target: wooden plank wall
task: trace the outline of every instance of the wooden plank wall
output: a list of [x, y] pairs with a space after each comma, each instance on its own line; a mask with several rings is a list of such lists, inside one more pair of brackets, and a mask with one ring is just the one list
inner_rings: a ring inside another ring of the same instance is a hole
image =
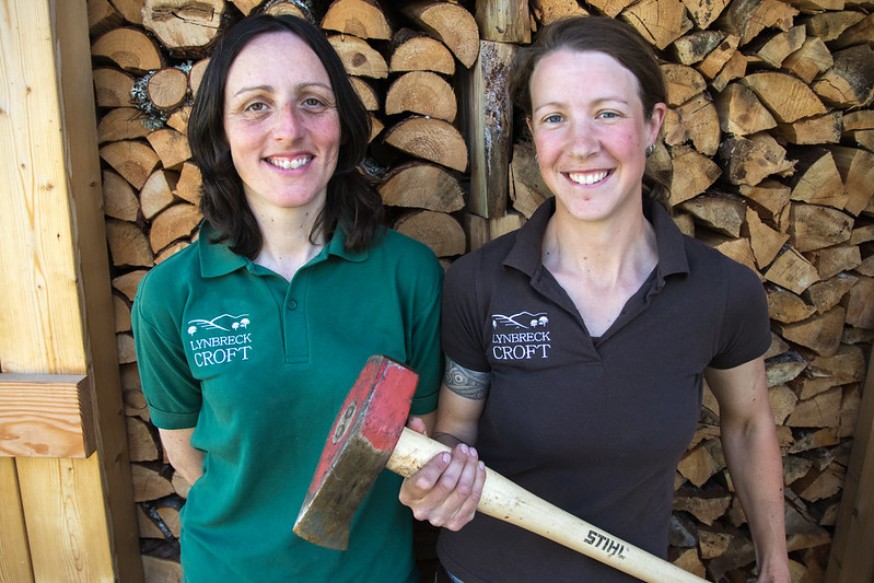
[[0, 466], [0, 580], [14, 582], [40, 581], [83, 582], [142, 581], [142, 571], [136, 528], [112, 321], [108, 262], [106, 253], [92, 81], [88, 68], [90, 50], [85, 0], [3, 0], [0, 4], [0, 191], [3, 210], [0, 214], [0, 365], [2, 372], [23, 375], [49, 375], [42, 388], [49, 390], [54, 379], [88, 377], [89, 396], [78, 401], [94, 406], [81, 417], [94, 420], [98, 451], [83, 458], [37, 457], [1, 457]]

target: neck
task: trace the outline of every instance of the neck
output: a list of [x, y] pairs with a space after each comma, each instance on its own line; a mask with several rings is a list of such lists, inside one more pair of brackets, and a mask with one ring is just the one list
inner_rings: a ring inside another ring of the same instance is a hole
[[255, 259], [255, 263], [268, 268], [290, 281], [296, 272], [320, 252], [325, 243], [323, 236], [318, 232], [315, 237], [311, 237], [316, 214], [310, 210], [296, 209], [300, 212], [289, 212], [267, 216], [257, 216], [258, 222], [261, 230], [263, 242], [261, 250]]
[[556, 213], [549, 222], [543, 239], [542, 256], [543, 263], [550, 271], [596, 278], [603, 282], [617, 281], [629, 277], [636, 279], [649, 273], [657, 262], [657, 249], [654, 231], [642, 213], [633, 221], [626, 220], [620, 223], [583, 223]]

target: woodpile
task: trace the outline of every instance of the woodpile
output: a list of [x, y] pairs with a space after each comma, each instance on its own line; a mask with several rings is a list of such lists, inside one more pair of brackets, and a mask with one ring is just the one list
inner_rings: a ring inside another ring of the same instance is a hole
[[[364, 169], [382, 196], [395, 229], [426, 242], [445, 263], [522, 224], [547, 194], [505, 90], [514, 53], [544, 24], [571, 14], [603, 14], [629, 22], [657, 49], [669, 87], [669, 111], [661, 144], [650, 160], [651, 171], [671, 183], [671, 200], [681, 229], [758, 272], [767, 291], [774, 339], [766, 364], [772, 404], [783, 450], [788, 534], [795, 582], [820, 582], [826, 569], [848, 463], [874, 325], [874, 0], [530, 0], [378, 2], [374, 0], [297, 1], [255, 0], [88, 0], [108, 242], [113, 268], [118, 345], [145, 564], [151, 581], [177, 578], [178, 513], [186, 488], [166, 464], [139, 387], [130, 328], [130, 307], [138, 282], [150, 268], [189, 243], [198, 226], [199, 172], [190, 162], [185, 136], [187, 114], [215, 38], [236, 19], [256, 11], [295, 13], [318, 23], [340, 55], [374, 121], [371, 148]], [[671, 556], [680, 565], [712, 580], [747, 581], [754, 564], [754, 552], [719, 443], [718, 406], [707, 390], [700, 427], [678, 469]], [[422, 527], [420, 559], [431, 560], [432, 532]]]

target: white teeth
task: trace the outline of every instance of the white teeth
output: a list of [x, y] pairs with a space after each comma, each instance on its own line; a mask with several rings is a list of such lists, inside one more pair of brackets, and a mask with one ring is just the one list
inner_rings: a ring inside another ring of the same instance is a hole
[[601, 181], [609, 174], [606, 170], [601, 172], [584, 174], [582, 173], [569, 173], [569, 178], [574, 182], [578, 184], [591, 185]]
[[307, 156], [305, 157], [299, 158], [291, 160], [287, 159], [283, 159], [269, 160], [271, 164], [283, 169], [295, 169], [300, 167], [307, 163], [311, 160], [311, 157]]

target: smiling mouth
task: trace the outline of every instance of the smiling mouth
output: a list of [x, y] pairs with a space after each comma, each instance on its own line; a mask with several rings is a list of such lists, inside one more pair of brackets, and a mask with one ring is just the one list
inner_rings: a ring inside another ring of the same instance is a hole
[[584, 185], [593, 185], [602, 181], [611, 173], [608, 171], [601, 171], [597, 172], [581, 173], [574, 172], [566, 174], [573, 183]]
[[289, 159], [271, 159], [269, 158], [265, 159], [268, 163], [276, 167], [287, 170], [300, 168], [312, 160], [312, 156], [304, 156], [299, 158]]

